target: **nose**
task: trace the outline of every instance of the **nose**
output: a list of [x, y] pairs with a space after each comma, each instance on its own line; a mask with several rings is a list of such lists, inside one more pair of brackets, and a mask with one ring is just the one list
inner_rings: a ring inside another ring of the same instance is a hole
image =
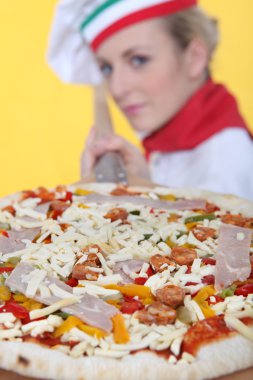
[[112, 96], [116, 102], [121, 102], [127, 96], [130, 94], [133, 88], [133, 82], [131, 74], [128, 70], [124, 70], [124, 68], [116, 67], [118, 68], [114, 68], [114, 69], [109, 82], [109, 89]]

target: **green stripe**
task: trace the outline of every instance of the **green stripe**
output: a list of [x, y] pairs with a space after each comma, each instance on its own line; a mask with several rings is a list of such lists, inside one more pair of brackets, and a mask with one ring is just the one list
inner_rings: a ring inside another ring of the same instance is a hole
[[102, 4], [91, 13], [83, 22], [80, 27], [80, 31], [84, 31], [82, 30], [90, 23], [101, 13], [106, 9], [115, 4], [123, 0], [107, 0], [106, 2]]

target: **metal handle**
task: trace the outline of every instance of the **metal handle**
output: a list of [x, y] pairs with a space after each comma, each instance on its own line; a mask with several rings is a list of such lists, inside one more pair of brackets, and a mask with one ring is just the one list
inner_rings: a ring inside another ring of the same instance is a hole
[[[124, 165], [123, 160], [120, 154], [115, 152], [108, 152], [99, 158], [96, 164], [94, 169], [97, 182], [112, 182], [128, 184], [126, 172]], [[97, 131], [99, 137], [106, 137], [114, 134], [114, 129], [111, 120], [106, 98], [106, 94], [105, 89], [103, 83], [95, 87], [94, 101], [95, 123]]]

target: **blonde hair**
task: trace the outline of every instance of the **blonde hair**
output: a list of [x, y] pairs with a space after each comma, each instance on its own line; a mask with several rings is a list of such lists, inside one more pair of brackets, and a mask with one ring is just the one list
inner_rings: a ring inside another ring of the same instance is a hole
[[191, 41], [195, 38], [201, 39], [206, 46], [208, 50], [209, 56], [209, 65], [212, 58], [214, 52], [218, 44], [219, 40], [219, 35], [218, 24], [217, 20], [209, 16], [198, 6], [195, 6], [180, 12], [167, 16], [163, 17], [164, 22], [167, 29], [177, 43], [179, 47], [183, 50], [187, 48]]

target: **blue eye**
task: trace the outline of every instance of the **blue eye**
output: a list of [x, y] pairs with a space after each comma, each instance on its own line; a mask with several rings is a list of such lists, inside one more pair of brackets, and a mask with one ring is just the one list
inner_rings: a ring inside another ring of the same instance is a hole
[[149, 60], [149, 58], [148, 57], [136, 55], [131, 58], [131, 62], [133, 66], [137, 67], [145, 65]]
[[112, 66], [108, 64], [104, 64], [100, 65], [100, 70], [102, 73], [104, 77], [109, 77], [111, 75], [112, 71]]

